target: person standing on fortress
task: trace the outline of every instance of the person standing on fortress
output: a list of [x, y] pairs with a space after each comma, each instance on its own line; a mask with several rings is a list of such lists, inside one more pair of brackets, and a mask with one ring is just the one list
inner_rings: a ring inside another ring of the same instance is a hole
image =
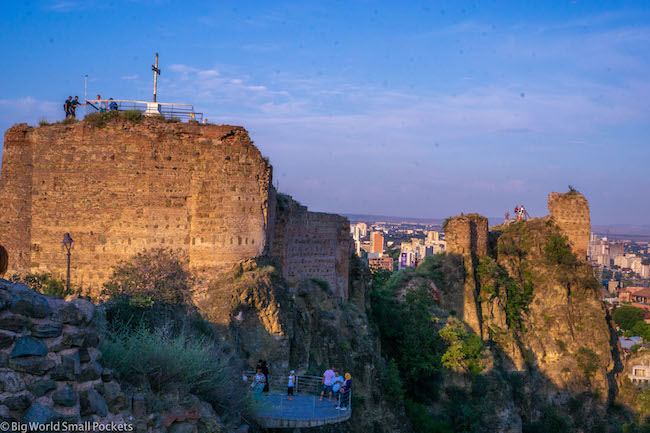
[[515, 212], [515, 222], [519, 221], [520, 216], [519, 213], [519, 208], [517, 205], [515, 208], [514, 214]]
[[76, 119], [76, 110], [77, 106], [84, 105], [85, 105], [85, 103], [83, 104], [80, 103], [78, 98], [80, 97], [76, 96], [75, 95], [75, 99], [71, 102], [70, 107], [70, 117], [74, 119]]
[[510, 224], [511, 220], [510, 221], [510, 216], [509, 211], [506, 211], [504, 218], [504, 222], [506, 225]]
[[333, 380], [336, 374], [330, 367], [324, 372], [322, 381], [323, 387], [321, 392], [319, 401], [322, 401], [323, 397], [326, 392], [328, 393], [328, 401], [331, 402], [333, 387], [332, 389], [333, 384]]
[[117, 111], [118, 109], [118, 104], [112, 99], [114, 98], [110, 98], [109, 101], [110, 101], [108, 105], [109, 105], [109, 109], [113, 111]]
[[9, 259], [7, 250], [1, 245], [0, 246], [0, 277], [2, 277], [6, 272], [8, 268], [8, 263]]
[[107, 103], [101, 101], [101, 97], [98, 93], [96, 104], [97, 102], [97, 106], [96, 108], [102, 113], [106, 111], [107, 111]]
[[288, 379], [288, 400], [292, 401], [293, 400], [294, 390], [296, 384], [296, 380], [295, 371], [291, 369]]
[[70, 110], [72, 102], [72, 96], [68, 96], [70, 97], [64, 102], [63, 107], [66, 114], [66, 117], [65, 117], [67, 120], [70, 116]]

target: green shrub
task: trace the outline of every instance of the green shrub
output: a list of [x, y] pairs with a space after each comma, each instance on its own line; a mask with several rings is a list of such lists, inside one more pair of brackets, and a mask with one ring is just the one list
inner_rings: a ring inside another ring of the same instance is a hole
[[635, 307], [629, 306], [620, 306], [612, 312], [612, 318], [619, 327], [624, 330], [630, 330], [639, 322], [643, 322], [644, 313], [643, 309]]
[[415, 402], [410, 399], [406, 399], [405, 404], [406, 414], [413, 424], [414, 430], [418, 433], [453, 433], [454, 431], [447, 423], [435, 420], [425, 405]]
[[181, 119], [176, 117], [168, 117], [170, 118], [165, 118], [165, 122], [168, 123], [180, 123], [181, 121]]
[[122, 296], [127, 297], [132, 304], [145, 307], [154, 305], [156, 303], [172, 305], [189, 305], [195, 279], [194, 275], [187, 269], [187, 260], [180, 257], [180, 253], [169, 249], [158, 248], [145, 251], [137, 254], [129, 261], [124, 261], [114, 268], [113, 274], [108, 282], [104, 284], [104, 291], [112, 300]]
[[384, 375], [383, 385], [385, 394], [389, 397], [390, 401], [400, 402], [403, 400], [405, 391], [399, 375], [399, 370], [397, 364], [393, 358], [388, 363]]
[[597, 354], [590, 349], [585, 347], [581, 347], [578, 352], [576, 359], [578, 364], [588, 382], [590, 380], [599, 367], [599, 359]]
[[42, 118], [38, 120], [38, 122], [39, 126], [43, 127], [45, 126], [49, 126], [51, 123], [46, 120], [48, 119]]
[[563, 235], [557, 232], [550, 233], [550, 235], [543, 249], [545, 257], [550, 262], [565, 267], [574, 267], [577, 263], [577, 259], [567, 241], [567, 238]]
[[464, 324], [454, 317], [449, 317], [445, 326], [439, 332], [440, 337], [449, 345], [442, 357], [442, 365], [445, 367], [455, 371], [465, 371], [475, 375], [480, 373], [485, 367], [485, 363], [482, 356], [483, 344], [481, 338], [474, 334], [469, 335], [465, 328]]
[[63, 297], [75, 294], [79, 294], [80, 290], [71, 288], [68, 292], [66, 281], [49, 273], [32, 273], [21, 277], [17, 275], [12, 276], [11, 279], [14, 282], [18, 282], [24, 284], [33, 290], [42, 294]]
[[330, 285], [329, 282], [323, 279], [314, 277], [310, 279], [324, 290], [327, 291], [330, 289]]
[[122, 380], [156, 394], [176, 391], [195, 394], [212, 404], [216, 408], [229, 408], [234, 412], [246, 406], [246, 389], [240, 381], [235, 380], [239, 373], [235, 367], [236, 363], [213, 341], [204, 337], [197, 337], [183, 331], [175, 333], [167, 328], [152, 330], [142, 327], [136, 329], [124, 328], [108, 333], [101, 343], [101, 349], [107, 366], [118, 371]]
[[78, 122], [79, 121], [74, 118], [67, 118], [69, 119], [65, 119], [59, 123], [66, 125], [73, 124]]
[[102, 128], [109, 121], [116, 118], [120, 116], [120, 112], [116, 110], [111, 110], [109, 111], [92, 113], [85, 116], [84, 121], [86, 123], [93, 127]]
[[142, 116], [142, 112], [139, 110], [128, 110], [121, 112], [121, 116], [126, 120], [133, 123], [137, 123], [141, 120]]

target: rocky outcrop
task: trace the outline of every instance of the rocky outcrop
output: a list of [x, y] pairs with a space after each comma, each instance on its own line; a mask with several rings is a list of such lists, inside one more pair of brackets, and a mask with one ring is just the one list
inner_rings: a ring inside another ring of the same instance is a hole
[[[353, 432], [407, 432], [411, 430], [404, 416], [403, 408], [393, 407], [383, 396], [384, 361], [381, 357], [378, 336], [365, 313], [365, 306], [343, 300], [321, 279], [305, 279], [291, 285], [285, 280], [277, 267], [266, 258], [244, 262], [213, 282], [199, 306], [200, 310], [211, 321], [230, 326], [232, 335], [239, 335], [239, 355], [245, 359], [249, 368], [254, 367], [259, 359], [265, 359], [269, 364], [271, 386], [284, 392], [285, 375], [292, 369], [301, 374], [320, 376], [326, 368], [337, 366], [344, 372], [350, 372], [353, 378], [355, 392], [354, 415], [349, 422], [329, 428], [324, 427], [320, 431]], [[352, 281], [354, 300], [363, 303], [366, 297], [357, 292], [369, 289], [362, 281]], [[234, 318], [241, 310], [245, 321], [240, 325], [236, 324]], [[356, 269], [355, 276], [366, 275], [361, 269]]]
[[[120, 400], [122, 410], [128, 399], [120, 390], [120, 386], [102, 366], [102, 354], [97, 348], [99, 341], [96, 328], [98, 317], [95, 313], [96, 307], [89, 301], [82, 299], [66, 302], [59, 298], [42, 296], [23, 285], [0, 279], [0, 298], [7, 300], [0, 310], [0, 328], [5, 342], [0, 353], [0, 402], [11, 419], [40, 422], [59, 421], [79, 422], [83, 420], [125, 422], [124, 416], [115, 410], [109, 414], [105, 393], [98, 392], [97, 388], [110, 387], [116, 390], [109, 401], [110, 407], [116, 409], [115, 400]], [[101, 378], [103, 372], [106, 381]]]
[[0, 279], [0, 421], [16, 421], [41, 423], [58, 422], [76, 423], [91, 422], [131, 425], [135, 431], [181, 432], [196, 433], [219, 431], [229, 431], [211, 406], [194, 396], [163, 396], [167, 401], [165, 412], [148, 407], [145, 395], [136, 389], [117, 380], [115, 372], [105, 367], [102, 352], [98, 349], [99, 333], [103, 319], [102, 311], [89, 301], [79, 298], [67, 302], [60, 298], [40, 295], [23, 285]]
[[589, 233], [588, 204], [582, 195], [573, 191], [566, 194], [551, 193], [549, 201], [550, 216], [493, 227], [488, 232], [486, 219], [476, 215], [454, 217], [448, 220], [445, 230], [448, 244], [448, 257], [462, 257], [466, 272], [463, 300], [455, 308], [463, 312], [463, 319], [485, 341], [491, 344], [495, 373], [483, 372], [505, 376], [520, 375], [524, 392], [519, 394], [516, 413], [524, 422], [539, 422], [545, 402], [551, 401], [560, 408], [575, 395], [589, 395], [590, 415], [584, 421], [584, 426], [592, 425], [596, 417], [604, 415], [608, 403], [612, 403], [618, 389], [613, 377], [619, 369], [618, 357], [606, 308], [603, 304], [590, 266], [584, 259]]

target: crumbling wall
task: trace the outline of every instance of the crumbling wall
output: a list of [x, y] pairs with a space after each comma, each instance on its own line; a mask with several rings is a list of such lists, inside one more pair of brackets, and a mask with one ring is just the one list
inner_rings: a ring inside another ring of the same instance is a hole
[[478, 256], [488, 254], [488, 221], [486, 217], [474, 213], [450, 218], [446, 222], [444, 228], [447, 245], [447, 253], [462, 256], [468, 276], [465, 280], [464, 290], [461, 305], [456, 306], [457, 311], [462, 311], [462, 320], [468, 324], [478, 335], [482, 335], [481, 328], [481, 305], [477, 302], [478, 294], [478, 289], [476, 284], [475, 271]]
[[0, 242], [9, 249], [11, 267], [7, 273], [50, 272], [63, 276], [66, 268], [66, 255], [61, 242], [64, 233], [69, 232], [75, 241], [72, 251], [72, 284], [89, 288], [94, 295], [110, 275], [112, 266], [140, 251], [156, 247], [180, 249], [188, 255], [191, 268], [203, 271], [221, 270], [247, 258], [259, 256], [265, 251], [268, 231], [268, 204], [271, 187], [272, 168], [241, 127], [171, 123], [146, 119], [137, 124], [114, 120], [103, 127], [94, 127], [85, 122], [36, 128], [21, 124], [7, 130], [0, 183]]
[[590, 233], [590, 214], [589, 205], [585, 197], [577, 191], [571, 191], [567, 193], [556, 193], [554, 192], [549, 194], [548, 205], [551, 217], [561, 230], [567, 237], [574, 252], [578, 258], [585, 260], [586, 259]]
[[343, 299], [348, 299], [349, 271], [349, 262], [352, 245], [349, 233], [349, 221], [345, 218], [338, 215], [314, 212], [308, 212], [307, 208], [301, 205], [288, 196], [280, 194], [276, 208], [271, 255], [282, 268], [284, 277], [290, 281], [297, 281], [308, 278], [319, 278], [327, 281], [334, 292]]

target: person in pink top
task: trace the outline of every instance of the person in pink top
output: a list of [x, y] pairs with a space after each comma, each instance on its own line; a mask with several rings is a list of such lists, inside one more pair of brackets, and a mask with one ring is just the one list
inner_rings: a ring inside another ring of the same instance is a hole
[[334, 379], [336, 377], [336, 373], [330, 368], [324, 372], [322, 381], [323, 387], [321, 392], [319, 401], [322, 401], [324, 395], [327, 391], [329, 394], [328, 399], [331, 403], [332, 392], [332, 388]]

